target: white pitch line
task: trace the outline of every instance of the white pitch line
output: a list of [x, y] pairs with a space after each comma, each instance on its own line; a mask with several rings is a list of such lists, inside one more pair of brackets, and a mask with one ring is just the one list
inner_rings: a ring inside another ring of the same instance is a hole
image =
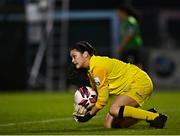
[[34, 121], [20, 122], [16, 123], [12, 123], [0, 124], [0, 127], [11, 126], [17, 125], [28, 124], [44, 123], [55, 122], [60, 121], [64, 121], [73, 120], [73, 118], [71, 117], [67, 117], [65, 118], [57, 118], [44, 120]]
[[[19, 125], [25, 125], [30, 124], [43, 123], [56, 122], [67, 121], [72, 120], [73, 122], [73, 117], [68, 117], [64, 118], [57, 118], [44, 120], [34, 121], [20, 122], [14, 123], [14, 122], [2, 124], [0, 124], [0, 127], [12, 126]], [[96, 116], [98, 117], [94, 117], [97, 118], [102, 117], [100, 116]]]

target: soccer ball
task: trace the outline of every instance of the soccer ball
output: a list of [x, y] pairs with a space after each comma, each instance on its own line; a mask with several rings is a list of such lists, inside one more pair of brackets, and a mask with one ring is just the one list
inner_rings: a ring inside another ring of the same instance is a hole
[[74, 101], [75, 105], [80, 105], [87, 109], [88, 109], [92, 108], [95, 104], [97, 99], [97, 95], [96, 91], [94, 91], [91, 87], [85, 86], [83, 87], [81, 87], [77, 90], [76, 91], [74, 97]]

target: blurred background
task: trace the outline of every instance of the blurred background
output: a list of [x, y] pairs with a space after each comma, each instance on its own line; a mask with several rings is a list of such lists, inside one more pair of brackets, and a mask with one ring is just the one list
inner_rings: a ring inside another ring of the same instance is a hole
[[156, 0], [102, 0], [33, 0], [0, 0], [0, 91], [33, 90], [56, 91], [66, 90], [73, 85], [82, 85], [85, 83], [78, 79], [74, 80], [68, 78], [68, 70], [70, 66], [71, 60], [69, 56], [68, 48], [74, 43], [81, 40], [89, 41], [98, 51], [99, 55], [106, 55], [112, 57], [116, 57], [114, 52], [116, 47], [118, 44], [118, 27], [119, 21], [116, 12], [117, 5], [123, 5], [123, 4], [132, 6], [140, 12], [141, 17], [140, 26], [144, 45], [143, 52], [143, 59], [145, 63], [147, 73], [151, 76], [154, 82], [155, 88], [160, 89], [180, 89], [180, 40], [179, 36], [180, 32], [180, 8], [179, 10], [180, 0], [168, 0], [164, 1]]

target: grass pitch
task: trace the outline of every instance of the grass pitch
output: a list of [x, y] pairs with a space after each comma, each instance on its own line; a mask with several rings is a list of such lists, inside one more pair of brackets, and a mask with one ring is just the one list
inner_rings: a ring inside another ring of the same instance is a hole
[[72, 116], [73, 108], [73, 92], [39, 93], [26, 93], [0, 93], [0, 135], [20, 135], [18, 134], [27, 135], [34, 135], [38, 134], [45, 135], [45, 134], [52, 135], [56, 134], [61, 135], [98, 135], [137, 135], [141, 134], [150, 135], [161, 135], [168, 134], [172, 135], [176, 134], [180, 134], [180, 117], [179, 119], [180, 111], [180, 91], [175, 91], [159, 91], [155, 92], [149, 100], [144, 104], [143, 108], [148, 109], [154, 107], [160, 112], [167, 114], [169, 118], [164, 129], [159, 129], [149, 128], [149, 126], [146, 122], [142, 121], [135, 125], [125, 129], [103, 129], [103, 122], [107, 112], [110, 104], [113, 98], [110, 101], [108, 105], [97, 114], [98, 115], [86, 123], [77, 123], [73, 120]]

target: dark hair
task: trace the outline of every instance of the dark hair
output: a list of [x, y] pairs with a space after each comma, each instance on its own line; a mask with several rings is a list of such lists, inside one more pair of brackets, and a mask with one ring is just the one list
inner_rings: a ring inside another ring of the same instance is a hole
[[68, 79], [74, 82], [81, 81], [79, 84], [81, 84], [82, 81], [85, 83], [89, 82], [88, 71], [89, 70], [84, 68], [78, 69], [77, 68], [76, 70], [75, 65], [71, 64], [70, 65], [68, 68]]
[[70, 50], [76, 49], [77, 50], [83, 53], [84, 52], [86, 51], [90, 54], [88, 55], [94, 56], [92, 55], [96, 55], [96, 51], [90, 43], [86, 41], [80, 41], [74, 44], [74, 45], [70, 47]]
[[[74, 65], [72, 65], [68, 68], [70, 69], [68, 71], [72, 74], [69, 74], [69, 78], [72, 79], [78, 80], [77, 79], [77, 78], [81, 79], [85, 81], [89, 81], [88, 74], [88, 69], [83, 68], [79, 69], [76, 69]], [[78, 50], [79, 51], [82, 53], [86, 51], [88, 52], [90, 56], [96, 55], [96, 51], [90, 43], [86, 41], [81, 41], [77, 42], [72, 46], [69, 48], [70, 51], [74, 49]]]
[[117, 7], [119, 8], [118, 9], [125, 12], [126, 13], [130, 16], [134, 16], [132, 17], [136, 18], [137, 21], [140, 22], [140, 15], [139, 11], [135, 9], [132, 7], [130, 7], [121, 5]]

